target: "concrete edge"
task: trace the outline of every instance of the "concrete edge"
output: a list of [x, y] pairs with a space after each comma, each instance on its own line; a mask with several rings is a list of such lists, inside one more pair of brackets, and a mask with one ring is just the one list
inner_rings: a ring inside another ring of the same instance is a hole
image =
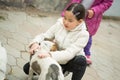
[[116, 20], [120, 20], [120, 16], [103, 16], [103, 19], [109, 19]]

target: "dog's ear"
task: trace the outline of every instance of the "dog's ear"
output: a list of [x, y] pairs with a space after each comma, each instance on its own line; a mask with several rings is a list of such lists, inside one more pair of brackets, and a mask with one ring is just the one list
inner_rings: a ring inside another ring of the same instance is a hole
[[57, 51], [58, 47], [57, 43], [54, 43], [54, 44], [50, 50], [51, 51]]
[[50, 50], [51, 51], [56, 51], [58, 48], [58, 46], [56, 42], [52, 39], [45, 38], [44, 40], [47, 41], [53, 42], [55, 44], [53, 45], [52, 46]]

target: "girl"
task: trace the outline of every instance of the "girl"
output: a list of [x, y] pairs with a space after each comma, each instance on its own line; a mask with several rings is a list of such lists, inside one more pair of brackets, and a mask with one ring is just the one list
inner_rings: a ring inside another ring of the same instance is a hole
[[[82, 4], [73, 3], [66, 9], [64, 17], [62, 17], [59, 19], [58, 20], [55, 25], [54, 25], [46, 32], [37, 36], [33, 40], [30, 44], [30, 50], [29, 50], [32, 55], [33, 53], [36, 49], [40, 48], [39, 44], [45, 39], [47, 38], [48, 39], [56, 41], [56, 42], [58, 45], [58, 50], [54, 52], [45, 53], [39, 54], [39, 56], [40, 58], [51, 57], [57, 61], [61, 66], [63, 70], [63, 73], [67, 71], [68, 71], [73, 73], [72, 78], [71, 80], [81, 80], [85, 72], [86, 68], [86, 60], [85, 56], [82, 55], [83, 49], [87, 43], [88, 42], [89, 34], [86, 27], [84, 20], [83, 20], [85, 16], [85, 9]], [[24, 70], [27, 75], [28, 74], [29, 68], [29, 63], [27, 63], [26, 65], [25, 63]]]
[[[90, 58], [91, 55], [90, 50], [92, 43], [92, 36], [95, 35], [99, 27], [102, 17], [103, 13], [107, 10], [109, 9], [113, 2], [113, 0], [70, 0], [70, 2], [67, 6], [68, 6], [72, 3], [82, 3], [84, 6], [86, 10], [86, 14], [87, 12], [85, 20], [89, 33], [90, 34], [88, 43], [87, 44], [84, 49], [85, 55], [86, 55], [87, 63], [88, 65], [92, 63], [91, 59]], [[64, 10], [62, 13], [62, 16], [64, 16]], [[64, 9], [66, 10], [67, 7]]]

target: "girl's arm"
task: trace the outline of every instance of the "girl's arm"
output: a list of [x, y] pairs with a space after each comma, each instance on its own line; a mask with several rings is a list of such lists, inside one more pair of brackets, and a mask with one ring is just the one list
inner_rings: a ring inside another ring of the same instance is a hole
[[55, 22], [57, 23], [55, 24], [51, 27], [44, 33], [42, 33], [36, 36], [29, 45], [30, 46], [34, 43], [36, 43], [40, 44], [44, 39], [48, 39], [53, 40], [55, 36], [55, 31], [56, 33], [58, 29], [59, 31], [59, 25], [58, 27], [59, 23], [60, 22]]
[[89, 34], [87, 31], [82, 32], [80, 35], [77, 36], [79, 36], [77, 40], [73, 41], [75, 42], [69, 45], [71, 46], [69, 46], [64, 50], [59, 51], [51, 52], [50, 53], [53, 59], [54, 58], [58, 63], [63, 64], [65, 64], [73, 58], [79, 53], [81, 54], [82, 51], [84, 47], [87, 43], [88, 42]]
[[113, 0], [105, 0], [103, 1], [99, 4], [94, 6], [93, 4], [93, 7], [91, 8], [94, 12], [94, 15], [98, 15], [103, 13], [108, 9], [109, 9], [113, 2]]

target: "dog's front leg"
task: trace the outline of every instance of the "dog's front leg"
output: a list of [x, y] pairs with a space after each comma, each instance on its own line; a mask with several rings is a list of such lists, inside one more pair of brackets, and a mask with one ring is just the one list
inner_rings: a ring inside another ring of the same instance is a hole
[[33, 71], [31, 67], [30, 67], [29, 71], [28, 80], [32, 80], [33, 76]]

